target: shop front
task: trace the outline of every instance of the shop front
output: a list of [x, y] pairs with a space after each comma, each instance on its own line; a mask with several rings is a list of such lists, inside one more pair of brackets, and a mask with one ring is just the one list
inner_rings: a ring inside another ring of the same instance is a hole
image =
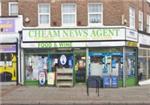
[[0, 24], [1, 22], [0, 27], [0, 82], [14, 82], [18, 83], [18, 69], [19, 71], [18, 63], [19, 61], [17, 56], [19, 56], [18, 53], [18, 45], [19, 35], [18, 31], [22, 30], [16, 26], [18, 26], [18, 24], [22, 25], [18, 22], [20, 22], [21, 17], [14, 17], [16, 18], [12, 17], [14, 18], [0, 18]]
[[139, 74], [138, 72], [139, 76], [139, 80], [145, 80], [150, 78], [150, 36], [144, 34], [140, 34], [139, 32], [139, 47], [138, 51], [139, 49], [138, 60], [138, 66]]
[[38, 79], [39, 72], [43, 71], [46, 76], [46, 80], [45, 84], [48, 85], [60, 87], [61, 86], [73, 86], [79, 83], [85, 83], [89, 76], [99, 76], [103, 79], [107, 77], [113, 78], [110, 82], [116, 81], [117, 86], [132, 86], [137, 84], [137, 35], [136, 31], [130, 30], [125, 27], [119, 27], [115, 28], [110, 27], [106, 28], [61, 28], [39, 29], [23, 29], [23, 39], [21, 45], [22, 63], [21, 61], [22, 66], [21, 66], [24, 71], [24, 75], [23, 73], [24, 79], [23, 84], [28, 85], [39, 85], [39, 77]]

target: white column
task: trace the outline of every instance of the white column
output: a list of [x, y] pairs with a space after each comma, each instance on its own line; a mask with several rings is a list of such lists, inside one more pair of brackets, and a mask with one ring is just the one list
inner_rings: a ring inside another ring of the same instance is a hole
[[24, 82], [24, 64], [25, 66], [24, 59], [24, 52], [22, 48], [21, 50], [21, 58], [20, 56], [21, 60], [21, 83], [23, 86]]

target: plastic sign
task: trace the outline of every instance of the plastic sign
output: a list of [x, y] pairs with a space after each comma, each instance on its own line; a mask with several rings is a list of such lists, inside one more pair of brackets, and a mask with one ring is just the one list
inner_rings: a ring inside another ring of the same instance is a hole
[[16, 45], [12, 44], [13, 45], [1, 45], [0, 43], [0, 53], [7, 53], [16, 52]]
[[39, 84], [40, 86], [44, 86], [46, 82], [46, 75], [44, 71], [40, 71], [39, 74]]
[[2, 32], [15, 32], [15, 20], [5, 19], [0, 19], [0, 28]]
[[61, 55], [60, 59], [60, 63], [63, 65], [65, 65], [67, 61], [67, 59], [65, 55]]

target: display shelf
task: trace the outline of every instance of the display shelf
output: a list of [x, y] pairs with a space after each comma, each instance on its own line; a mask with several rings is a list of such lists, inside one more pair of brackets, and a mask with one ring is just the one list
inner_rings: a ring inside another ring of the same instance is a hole
[[[65, 75], [61, 75], [57, 74], [57, 80], [72, 80], [72, 75], [66, 76], [68, 75], [63, 76]], [[59, 75], [59, 76], [58, 77], [58, 75]]]
[[71, 81], [60, 81], [58, 82], [57, 83], [57, 87], [72, 87], [73, 86], [73, 82]]
[[59, 87], [64, 86], [68, 86], [72, 87], [73, 85], [73, 69], [69, 68], [58, 68], [56, 71], [56, 86]]

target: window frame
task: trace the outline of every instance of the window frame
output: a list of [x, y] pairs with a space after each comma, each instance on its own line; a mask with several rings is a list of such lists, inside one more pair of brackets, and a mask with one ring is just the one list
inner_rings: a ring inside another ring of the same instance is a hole
[[[143, 31], [143, 13], [140, 9], [139, 11], [139, 15], [138, 24], [138, 29], [141, 31]], [[141, 23], [141, 27], [140, 25]]]
[[[61, 22], [62, 26], [65, 26], [63, 27], [68, 26], [74, 27], [77, 26], [77, 4], [75, 3], [65, 3], [61, 4]], [[70, 15], [68, 14], [76, 16], [75, 17], [75, 21], [76, 22], [72, 23], [67, 24], [63, 22], [64, 18], [64, 15]], [[64, 13], [63, 10], [63, 6], [65, 5], [74, 5], [75, 6], [75, 10], [74, 13]]]
[[147, 20], [146, 25], [146, 32], [149, 33], [150, 33], [150, 14], [147, 14], [147, 18], [146, 22]]
[[[135, 15], [137, 14], [135, 13], [136, 12], [134, 7], [131, 7], [131, 6], [129, 7], [129, 26], [131, 29], [135, 29], [136, 28], [136, 25], [135, 25], [136, 24], [135, 22], [137, 21], [135, 20]], [[133, 12], [134, 16], [133, 17], [131, 12]], [[132, 21], [134, 21], [134, 24], [132, 24]], [[133, 20], [132, 19], [133, 19]], [[132, 21], [131, 21], [132, 20]]]
[[[8, 13], [9, 11], [9, 16], [18, 16], [19, 15], [18, 2], [9, 2], [9, 9]], [[11, 6], [12, 5], [17, 5], [17, 9], [16, 14], [12, 14], [11, 11], [12, 13]]]
[[[103, 24], [103, 4], [101, 3], [88, 3], [88, 11], [87, 9], [88, 13], [88, 26], [102, 26]], [[93, 15], [97, 14], [101, 15], [101, 23], [90, 23], [90, 15], [93, 14]], [[90, 13], [89, 10], [90, 5], [89, 7], [90, 4], [99, 4], [102, 11], [98, 12], [96, 12]]]
[[[39, 28], [40, 26], [44, 27], [42, 26], [48, 27], [46, 26], [51, 26], [50, 22], [51, 24], [51, 5], [48, 3], [38, 3], [38, 24]], [[40, 5], [47, 5], [49, 8], [49, 13], [40, 13], [39, 9], [40, 11]], [[45, 15], [43, 16], [48, 15], [49, 19], [48, 18], [48, 23], [44, 24], [45, 23], [40, 23], [40, 17], [41, 15]]]

